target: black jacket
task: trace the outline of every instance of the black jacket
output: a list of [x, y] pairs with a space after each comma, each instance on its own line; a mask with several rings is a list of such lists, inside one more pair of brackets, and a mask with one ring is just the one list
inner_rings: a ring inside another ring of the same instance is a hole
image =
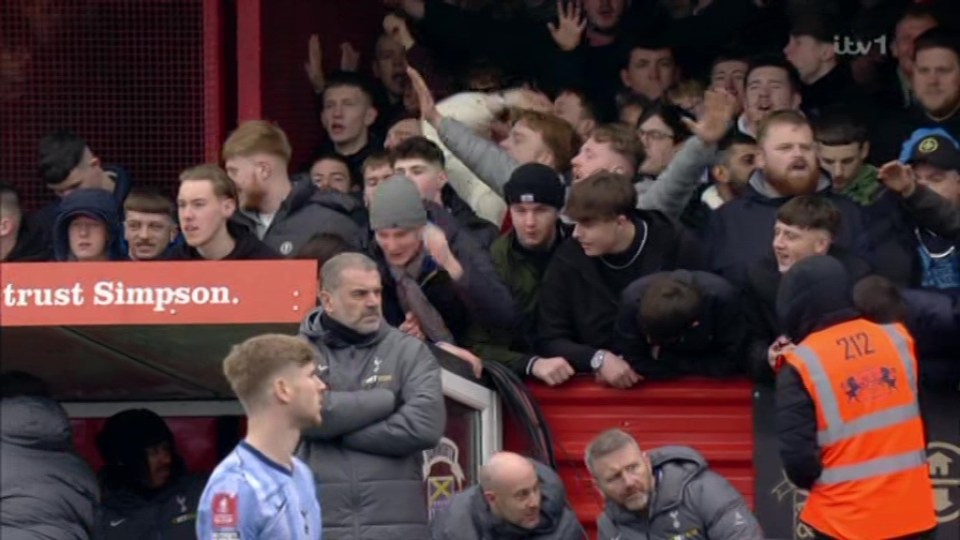
[[[781, 281], [777, 299], [778, 322], [785, 335], [798, 345], [811, 333], [860, 317], [851, 304], [852, 280], [838, 260], [825, 256], [815, 256], [796, 263]], [[776, 375], [776, 416], [781, 460], [788, 478], [801, 489], [810, 489], [821, 473], [820, 449], [817, 440], [817, 423], [814, 403], [794, 368], [785, 364]]]
[[158, 493], [148, 497], [133, 492], [127, 489], [104, 490], [103, 499], [97, 515], [97, 528], [95, 538], [99, 540], [123, 540], [135, 538], [148, 538], [152, 536], [166, 540], [186, 540], [196, 538], [196, 512], [205, 484], [205, 478], [183, 473]]
[[[576, 239], [568, 238], [558, 248], [546, 272], [541, 286], [538, 322], [537, 353], [543, 357], [563, 356], [577, 371], [590, 372], [590, 359], [599, 348], [620, 354], [623, 348], [616, 331], [616, 321], [621, 291], [613, 292], [605, 285], [598, 266], [602, 264], [597, 258], [588, 257]], [[682, 268], [696, 270], [704, 268], [703, 254], [699, 244], [693, 236], [679, 225], [659, 212], [637, 210], [634, 217], [644, 220], [649, 225], [649, 239], [639, 258], [640, 270], [633, 280], [657, 272]]]
[[[744, 305], [745, 318], [750, 343], [746, 352], [753, 376], [758, 381], [773, 383], [773, 375], [768, 362], [767, 353], [770, 346], [778, 336], [782, 334], [776, 315], [777, 292], [780, 284], [782, 275], [778, 269], [776, 261], [772, 254], [748, 267], [742, 298]], [[827, 254], [841, 262], [854, 282], [870, 274], [871, 270], [870, 265], [841, 247], [832, 244]]]
[[930, 118], [918, 104], [908, 109], [887, 116], [875, 131], [871, 140], [870, 162], [878, 166], [898, 158], [901, 152], [903, 143], [909, 139], [914, 131], [923, 128], [941, 128], [948, 132], [954, 139], [960, 140], [960, 110], [948, 118], [938, 122]]
[[868, 97], [859, 87], [852, 77], [849, 66], [841, 63], [836, 66], [824, 76], [812, 84], [803, 86], [801, 93], [802, 97], [801, 108], [808, 117], [814, 120], [820, 117], [825, 110], [830, 109], [842, 108], [855, 114], [865, 121], [870, 120], [866, 112], [873, 110], [867, 102]]
[[[457, 283], [427, 255], [424, 260], [419, 280], [422, 290], [429, 301], [440, 314], [459, 345], [469, 345], [471, 326], [476, 322], [491, 328], [510, 329], [517, 320], [517, 313], [509, 290], [496, 273], [488, 253], [482, 249], [472, 235], [461, 228], [453, 217], [441, 207], [433, 203], [426, 203], [429, 220], [444, 231], [451, 250], [462, 266], [465, 275]], [[383, 314], [388, 323], [396, 327], [403, 323], [405, 314], [398, 297], [396, 285], [382, 252], [374, 241], [369, 252], [380, 267], [383, 287]]]
[[[744, 284], [746, 268], [769, 253], [772, 243], [777, 211], [792, 197], [773, 196], [763, 176], [762, 171], [755, 171], [744, 195], [725, 204], [712, 213], [708, 237], [711, 266], [713, 270], [738, 286]], [[819, 181], [816, 193], [823, 196], [836, 206], [842, 215], [841, 231], [835, 243], [850, 250], [855, 254], [867, 260], [871, 260], [873, 245], [862, 209], [851, 200], [832, 191], [829, 180], [824, 174]]]
[[[626, 357], [637, 373], [647, 378], [663, 378], [685, 376], [710, 376], [721, 377], [739, 374], [744, 371], [747, 333], [739, 296], [735, 288], [725, 280], [708, 272], [680, 270], [663, 272], [643, 277], [634, 282], [623, 292], [618, 321], [618, 331], [624, 341]], [[650, 346], [639, 327], [638, 317], [642, 296], [654, 281], [668, 276], [680, 282], [688, 284], [700, 291], [703, 304], [696, 326], [688, 329], [677, 343], [661, 345], [658, 357], [654, 359]]]
[[[229, 221], [227, 225], [228, 231], [236, 243], [235, 248], [221, 260], [251, 260], [274, 259], [282, 258], [280, 254], [256, 238], [257, 237], [242, 225]], [[207, 260], [196, 250], [185, 242], [171, 250], [170, 260]]]
[[488, 251], [499, 235], [499, 228], [491, 222], [478, 216], [475, 212], [455, 191], [450, 185], [446, 183], [441, 192], [443, 206], [454, 218], [462, 230], [470, 234], [480, 245], [484, 251]]

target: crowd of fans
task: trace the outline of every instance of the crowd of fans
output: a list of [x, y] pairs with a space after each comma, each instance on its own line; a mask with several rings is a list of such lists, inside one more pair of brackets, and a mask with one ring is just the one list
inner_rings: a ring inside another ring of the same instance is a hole
[[[55, 132], [39, 142], [39, 179], [58, 199], [33, 214], [23, 216], [15, 189], [4, 184], [1, 191], [0, 252], [3, 261], [224, 260], [297, 257], [325, 262], [342, 252], [364, 252], [375, 262], [382, 281], [382, 316], [390, 326], [464, 360], [479, 378], [484, 362], [504, 362], [519, 376], [561, 386], [577, 373], [594, 375], [598, 383], [626, 390], [648, 379], [701, 375], [772, 381], [779, 356], [833, 315], [816, 310], [823, 295], [849, 296], [860, 314], [876, 323], [904, 323], [916, 342], [921, 380], [957, 386], [960, 374], [960, 83], [960, 35], [950, 25], [951, 2], [793, 0], [781, 3], [746, 0], [529, 2], [505, 14], [497, 5], [477, 10], [438, 0], [396, 0], [384, 20], [370, 77], [360, 74], [349, 46], [337, 72], [326, 71], [316, 36], [309, 41], [305, 82], [314, 88], [325, 138], [313, 161], [300, 169], [281, 126], [265, 120], [245, 120], [223, 142], [221, 163], [188, 167], [180, 176], [175, 198], [139, 187], [122, 168], [107, 165], [78, 134]], [[811, 283], [805, 294], [777, 302], [782, 277], [795, 265], [817, 255], [840, 262], [850, 283]], [[447, 69], [451, 55], [462, 68]]]

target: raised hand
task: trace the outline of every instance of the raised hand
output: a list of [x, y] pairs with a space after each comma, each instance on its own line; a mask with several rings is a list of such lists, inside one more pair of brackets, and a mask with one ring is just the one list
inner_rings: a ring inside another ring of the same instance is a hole
[[688, 118], [682, 118], [683, 122], [693, 134], [707, 144], [714, 144], [724, 137], [729, 128], [729, 124], [737, 112], [737, 99], [724, 89], [706, 90], [703, 105], [703, 112], [700, 118], [695, 121]]
[[308, 59], [304, 66], [308, 78], [316, 93], [322, 93], [325, 87], [325, 82], [322, 63], [322, 53], [318, 34], [312, 34], [308, 41]]
[[580, 43], [587, 24], [587, 19], [583, 13], [582, 7], [579, 2], [568, 2], [565, 9], [563, 5], [563, 0], [557, 0], [557, 24], [551, 22], [547, 24], [550, 33], [553, 39], [559, 48], [564, 51], [570, 51], [576, 49]]
[[341, 55], [340, 70], [345, 71], [354, 72], [358, 70], [360, 59], [360, 53], [350, 43], [346, 42], [340, 44], [341, 50]]
[[913, 194], [916, 188], [916, 181], [915, 176], [911, 167], [897, 161], [892, 161], [881, 166], [877, 173], [880, 181], [890, 190], [904, 197], [908, 197]]
[[421, 117], [435, 128], [440, 124], [441, 116], [437, 109], [432, 93], [421, 75], [413, 68], [413, 67], [407, 66], [407, 73], [418, 101]]
[[390, 13], [384, 17], [382, 25], [386, 35], [391, 37], [401, 44], [406, 51], [412, 48], [415, 43], [406, 21], [406, 20], [396, 14]]

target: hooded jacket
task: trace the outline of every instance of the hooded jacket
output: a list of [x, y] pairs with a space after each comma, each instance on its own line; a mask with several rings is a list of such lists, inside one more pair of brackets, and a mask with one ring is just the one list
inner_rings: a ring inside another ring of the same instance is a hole
[[[637, 373], [647, 379], [686, 376], [706, 376], [723, 377], [743, 374], [747, 364], [744, 354], [747, 337], [739, 295], [731, 285], [723, 279], [707, 272], [676, 270], [649, 275], [637, 280], [623, 291], [617, 326], [623, 340], [625, 357]], [[686, 330], [677, 343], [661, 344], [658, 357], [654, 359], [651, 348], [637, 322], [642, 297], [653, 282], [666, 276], [697, 289], [701, 293], [702, 309], [697, 318], [697, 325]]]
[[69, 238], [69, 227], [74, 218], [83, 215], [96, 219], [106, 225], [108, 237], [106, 249], [109, 260], [120, 260], [124, 258], [121, 246], [123, 235], [122, 227], [114, 196], [105, 190], [95, 189], [80, 189], [71, 193], [60, 201], [54, 229], [54, 253], [56, 261], [67, 261], [72, 259]]
[[44, 398], [30, 397], [2, 399], [0, 423], [0, 496], [3, 502], [0, 506], [0, 538], [7, 540], [85, 540], [91, 538], [98, 495], [96, 479], [88, 466], [73, 450], [69, 421], [63, 408], [55, 402]]
[[318, 308], [305, 317], [299, 334], [319, 349], [329, 365], [329, 388], [324, 401], [324, 421], [321, 427], [305, 431], [297, 454], [314, 472], [323, 513], [323, 539], [328, 540], [365, 540], [424, 539], [429, 537], [427, 501], [422, 473], [423, 451], [435, 447], [445, 430], [445, 410], [439, 365], [424, 343], [383, 323], [374, 334], [350, 338]]
[[[109, 417], [96, 439], [96, 444], [104, 463], [100, 476], [103, 489], [103, 500], [97, 515], [97, 540], [121, 540], [132, 538], [168, 540], [191, 539], [195, 537], [196, 511], [205, 484], [204, 479], [186, 473], [183, 461], [176, 451], [174, 437], [166, 423], [158, 414], [146, 409], [129, 409]], [[147, 490], [141, 486], [141, 480], [148, 472], [147, 449], [167, 443], [171, 452], [170, 475], [168, 483], [159, 490]]]
[[431, 540], [583, 540], [587, 537], [567, 501], [563, 484], [556, 472], [541, 463], [531, 460], [536, 470], [540, 483], [541, 499], [539, 524], [533, 529], [525, 529], [504, 521], [494, 516], [480, 486], [476, 485], [453, 496], [445, 510], [435, 516], [430, 524]]
[[[226, 225], [229, 234], [235, 241], [235, 248], [221, 260], [264, 260], [281, 258], [280, 254], [256, 238], [256, 236], [242, 225], [229, 220]], [[206, 260], [197, 249], [185, 243], [175, 246], [169, 251], [169, 260]]]
[[[859, 314], [853, 307], [851, 278], [841, 263], [830, 256], [814, 256], [796, 263], [783, 277], [777, 294], [777, 318], [782, 331], [794, 344], [800, 344], [809, 334], [836, 324], [858, 318]], [[820, 450], [817, 440], [817, 426], [815, 406], [799, 375], [793, 367], [785, 365], [778, 370], [776, 382], [777, 426], [780, 443], [780, 454], [786, 474], [793, 483], [802, 489], [809, 489], [821, 474]]]
[[[590, 360], [597, 349], [605, 349], [618, 354], [622, 353], [622, 345], [616, 331], [616, 321], [621, 291], [612, 292], [605, 283], [598, 267], [602, 263], [595, 258], [587, 256], [579, 242], [573, 238], [567, 238], [558, 248], [544, 275], [540, 291], [536, 352], [543, 357], [563, 356], [578, 372], [590, 372]], [[649, 228], [648, 239], [638, 259], [640, 272], [634, 279], [656, 272], [683, 268], [697, 270], [704, 268], [700, 244], [683, 228], [659, 212], [636, 211], [633, 218], [645, 221]]]
[[[362, 205], [356, 198], [337, 192], [320, 190], [308, 179], [301, 179], [291, 182], [291, 192], [281, 204], [270, 225], [260, 240], [275, 251], [286, 257], [294, 256], [305, 243], [315, 235], [322, 233], [330, 233], [338, 235], [351, 245], [357, 248], [362, 247], [362, 232], [353, 216], [357, 213], [363, 213]], [[236, 211], [231, 219], [246, 228], [256, 237], [257, 226], [253, 218], [241, 211]]]
[[[45, 246], [53, 246], [57, 217], [61, 210], [62, 199], [58, 199], [49, 203], [27, 217], [24, 221], [29, 222], [29, 236], [24, 240], [28, 245], [32, 246], [31, 251], [42, 250]], [[123, 203], [133, 186], [132, 180], [126, 170], [115, 166], [102, 167], [106, 173], [114, 182], [114, 189], [111, 195], [114, 210], [119, 217], [117, 221], [122, 221], [123, 209]]]
[[[746, 269], [753, 263], [763, 258], [769, 251], [773, 241], [773, 232], [777, 213], [780, 207], [792, 198], [778, 195], [768, 184], [761, 170], [754, 172], [743, 196], [727, 203], [712, 213], [707, 237], [710, 250], [710, 258], [712, 269], [738, 286], [744, 283]], [[836, 206], [842, 216], [841, 230], [834, 243], [849, 250], [854, 254], [868, 261], [872, 260], [872, 243], [866, 226], [864, 214], [856, 203], [832, 191], [830, 179], [821, 173], [816, 189], [816, 194], [823, 196]]]
[[705, 459], [692, 448], [678, 446], [650, 449], [649, 454], [655, 480], [655, 486], [645, 513], [632, 512], [612, 502], [607, 501], [603, 513], [598, 519], [598, 540], [671, 540], [675, 538], [693, 538], [707, 540], [763, 540], [763, 535], [759, 525], [741, 495], [721, 476], [709, 470]]

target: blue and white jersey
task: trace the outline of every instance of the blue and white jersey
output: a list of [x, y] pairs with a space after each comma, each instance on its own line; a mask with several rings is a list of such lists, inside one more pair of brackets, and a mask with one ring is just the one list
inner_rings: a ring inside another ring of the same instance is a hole
[[293, 472], [273, 461], [245, 442], [241, 442], [214, 470], [201, 497], [197, 514], [196, 531], [198, 540], [321, 540], [321, 514], [312, 473], [302, 461], [293, 456]]

